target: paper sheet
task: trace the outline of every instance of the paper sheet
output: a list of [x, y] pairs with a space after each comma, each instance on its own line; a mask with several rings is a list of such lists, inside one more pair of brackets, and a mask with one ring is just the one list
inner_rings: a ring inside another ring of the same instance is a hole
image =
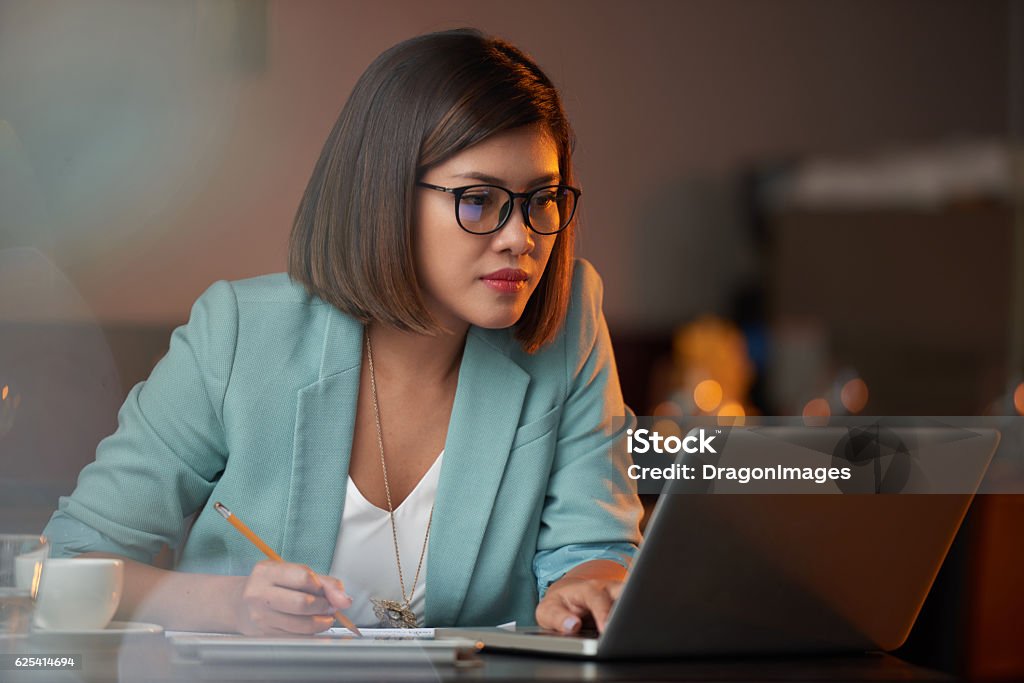
[[[435, 634], [435, 628], [415, 628], [411, 629], [391, 628], [360, 628], [360, 632], [367, 638], [387, 640], [433, 639]], [[187, 636], [233, 636], [238, 634], [232, 634], [205, 632], [175, 631], [165, 631], [166, 637]], [[349, 637], [354, 635], [349, 629], [342, 627], [334, 627], [315, 635], [326, 637]], [[513, 621], [497, 626], [501, 628], [514, 630], [517, 622]]]
[[[382, 639], [434, 639], [435, 628], [412, 628], [408, 629], [398, 628], [360, 628], [360, 632], [365, 638]], [[336, 627], [317, 634], [318, 636], [347, 637], [355, 635], [348, 628]]]

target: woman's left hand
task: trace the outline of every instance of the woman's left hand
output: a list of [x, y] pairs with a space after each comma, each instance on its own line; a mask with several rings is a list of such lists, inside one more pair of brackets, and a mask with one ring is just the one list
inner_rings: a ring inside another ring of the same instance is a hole
[[613, 603], [619, 596], [627, 571], [622, 565], [610, 560], [594, 560], [577, 566], [560, 579], [551, 584], [537, 608], [535, 614], [538, 625], [544, 628], [569, 634], [578, 632], [586, 620], [592, 621], [600, 632], [604, 630]]

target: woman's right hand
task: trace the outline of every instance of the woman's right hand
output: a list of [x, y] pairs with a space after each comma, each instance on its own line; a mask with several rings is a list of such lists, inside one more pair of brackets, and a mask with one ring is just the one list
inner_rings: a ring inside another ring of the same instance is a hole
[[248, 577], [240, 583], [233, 601], [235, 608], [235, 618], [238, 632], [249, 635], [312, 634], [321, 632], [333, 626], [335, 610], [351, 608], [352, 600], [344, 591], [343, 583], [334, 577], [318, 575], [305, 565], [267, 560], [256, 564]]

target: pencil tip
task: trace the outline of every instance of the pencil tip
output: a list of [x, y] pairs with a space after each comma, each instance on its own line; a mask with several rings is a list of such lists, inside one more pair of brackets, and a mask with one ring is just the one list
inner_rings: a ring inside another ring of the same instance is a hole
[[220, 502], [215, 502], [214, 505], [215, 510], [225, 519], [228, 519], [232, 514], [230, 510]]

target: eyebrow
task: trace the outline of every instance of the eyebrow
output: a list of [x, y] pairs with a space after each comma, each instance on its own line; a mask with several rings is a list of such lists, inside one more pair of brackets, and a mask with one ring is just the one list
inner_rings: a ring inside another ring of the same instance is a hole
[[[465, 178], [479, 180], [488, 184], [501, 185], [505, 185], [505, 180], [480, 172], [471, 171], [466, 173], [458, 174], [455, 177]], [[560, 181], [560, 173], [551, 173], [536, 178], [529, 182], [526, 186], [535, 186], [543, 183]]]

